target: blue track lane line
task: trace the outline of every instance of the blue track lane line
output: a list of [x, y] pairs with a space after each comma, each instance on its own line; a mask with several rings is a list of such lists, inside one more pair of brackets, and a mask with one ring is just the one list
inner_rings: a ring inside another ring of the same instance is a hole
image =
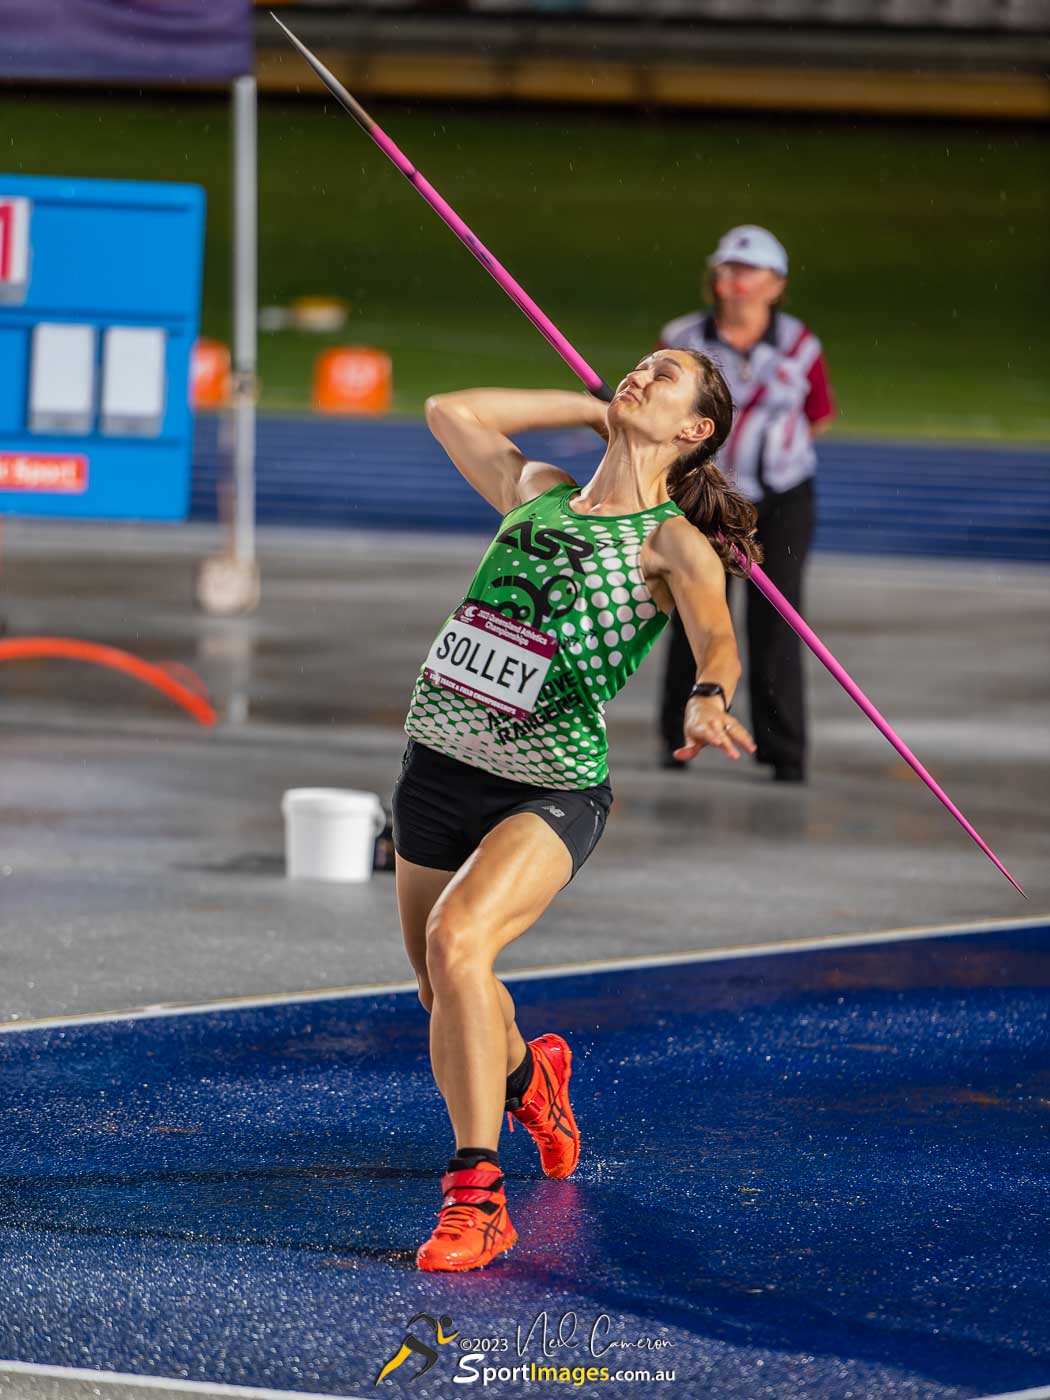
[[[450, 1131], [427, 1064], [428, 1020], [413, 993], [386, 992], [37, 1027], [0, 1037], [0, 1087], [6, 1114], [0, 1156], [0, 1355], [22, 1362], [337, 1396], [404, 1392], [424, 1400], [466, 1395], [717, 1396], [719, 1400], [857, 1395], [924, 1400], [1001, 1395], [1050, 1385], [1050, 1183], [1045, 1152], [1050, 1109], [1050, 923], [999, 929], [590, 970], [515, 978], [514, 993], [526, 1035], [558, 1029], [575, 1049], [573, 1096], [585, 1152], [570, 1182], [546, 1181], [525, 1132], [501, 1141], [511, 1213], [522, 1243], [485, 1272], [460, 1276], [419, 1275], [413, 1251], [432, 1226]], [[462, 1340], [493, 1344], [487, 1364], [675, 1370], [675, 1381], [453, 1383]], [[419, 1314], [448, 1317], [458, 1334], [421, 1379], [373, 1381]], [[574, 1312], [573, 1344], [544, 1359], [539, 1341]], [[643, 1338], [666, 1345], [588, 1353], [592, 1328], [598, 1345]]]
[[[817, 550], [885, 555], [915, 555], [1050, 562], [1050, 453], [1045, 446], [947, 445], [926, 442], [854, 441], [831, 437], [819, 445]], [[422, 423], [265, 414], [257, 422], [257, 518], [264, 524], [493, 533], [496, 513], [461, 479]], [[207, 521], [217, 518], [219, 482], [228, 456], [215, 415], [203, 415], [197, 421], [190, 518]], [[537, 459], [553, 461], [585, 481], [601, 457], [598, 438], [584, 429], [520, 435], [524, 452]]]

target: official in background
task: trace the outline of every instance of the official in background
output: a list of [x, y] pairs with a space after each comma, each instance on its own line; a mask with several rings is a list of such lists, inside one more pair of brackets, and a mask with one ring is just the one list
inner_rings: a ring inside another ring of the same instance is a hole
[[[662, 328], [660, 347], [701, 350], [717, 362], [730, 386], [736, 408], [733, 430], [720, 454], [720, 467], [736, 488], [758, 506], [757, 536], [764, 550], [763, 570], [797, 609], [802, 610], [803, 574], [814, 528], [816, 456], [812, 439], [828, 425], [836, 413], [820, 340], [799, 318], [778, 309], [788, 278], [788, 256], [782, 244], [765, 228], [747, 225], [730, 229], [708, 260], [707, 288], [711, 309], [682, 316]], [[751, 727], [757, 744], [756, 761], [772, 767], [776, 781], [801, 782], [806, 779], [807, 739], [800, 642], [794, 632], [754, 585], [746, 586], [746, 619]], [[672, 751], [681, 746], [684, 703], [696, 678], [692, 653], [678, 615], [672, 618], [660, 718], [663, 767], [680, 767]]]

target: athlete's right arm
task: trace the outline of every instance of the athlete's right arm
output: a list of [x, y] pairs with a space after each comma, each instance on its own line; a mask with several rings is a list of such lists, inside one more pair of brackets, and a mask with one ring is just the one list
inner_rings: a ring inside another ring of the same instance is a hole
[[586, 393], [551, 390], [532, 391], [496, 388], [481, 388], [431, 396], [425, 406], [427, 424], [462, 475], [502, 515], [556, 485], [569, 482], [573, 479], [554, 465], [529, 461], [508, 435], [533, 429], [590, 426], [603, 433], [605, 425], [605, 405]]

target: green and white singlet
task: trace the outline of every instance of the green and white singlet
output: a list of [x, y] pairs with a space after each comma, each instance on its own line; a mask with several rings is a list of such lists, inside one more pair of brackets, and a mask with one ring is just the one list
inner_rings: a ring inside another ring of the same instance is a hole
[[515, 781], [566, 789], [582, 789], [601, 783], [608, 773], [604, 707], [637, 669], [667, 624], [640, 572], [639, 559], [644, 541], [663, 520], [682, 513], [673, 502], [623, 516], [581, 515], [567, 504], [581, 489], [574, 484], [559, 485], [508, 513], [474, 576], [465, 599], [441, 628], [420, 671], [404, 727], [408, 735], [429, 747], [472, 766]]

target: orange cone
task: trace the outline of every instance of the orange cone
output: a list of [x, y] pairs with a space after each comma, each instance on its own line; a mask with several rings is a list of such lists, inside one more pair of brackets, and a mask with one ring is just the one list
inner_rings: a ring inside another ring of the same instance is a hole
[[392, 366], [390, 356], [384, 352], [366, 347], [347, 346], [328, 349], [319, 356], [315, 366], [312, 403], [319, 412], [338, 414], [381, 414], [389, 410], [392, 397]]
[[191, 357], [190, 400], [194, 409], [223, 407], [229, 404], [231, 395], [231, 357], [229, 347], [216, 340], [201, 338], [195, 342]]

